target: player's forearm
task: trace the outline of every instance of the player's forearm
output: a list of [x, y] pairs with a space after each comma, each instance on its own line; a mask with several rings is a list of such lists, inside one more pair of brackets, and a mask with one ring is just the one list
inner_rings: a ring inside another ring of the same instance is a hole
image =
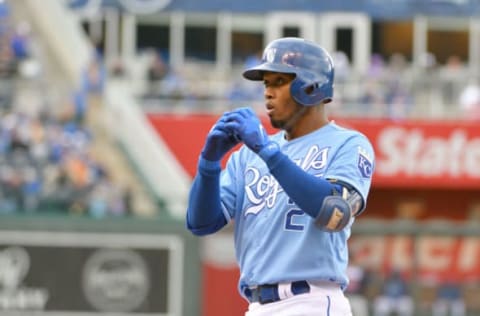
[[220, 167], [220, 162], [211, 162], [200, 158], [198, 172], [192, 184], [190, 193], [186, 219], [188, 229], [197, 235], [205, 235], [213, 233], [219, 230], [226, 224], [226, 220], [223, 214], [221, 206], [219, 180], [221, 168]]
[[271, 173], [276, 179], [287, 194], [301, 209], [314, 218], [317, 217], [325, 197], [332, 195], [334, 187], [330, 182], [322, 178], [316, 177], [306, 172], [298, 166], [279, 150], [275, 150], [274, 145], [269, 153], [263, 152], [259, 154], [268, 166]]

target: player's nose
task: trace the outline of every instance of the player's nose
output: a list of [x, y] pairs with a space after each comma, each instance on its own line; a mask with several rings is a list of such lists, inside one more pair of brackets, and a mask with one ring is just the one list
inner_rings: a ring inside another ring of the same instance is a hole
[[264, 97], [267, 101], [268, 100], [272, 99], [274, 95], [272, 89], [268, 87], [265, 87], [264, 92]]

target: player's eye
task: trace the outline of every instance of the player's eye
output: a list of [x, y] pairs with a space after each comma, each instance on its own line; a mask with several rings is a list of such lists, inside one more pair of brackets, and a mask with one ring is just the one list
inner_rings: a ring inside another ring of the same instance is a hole
[[290, 81], [286, 79], [288, 78], [281, 77], [277, 77], [273, 80], [265, 80], [264, 82], [264, 86], [267, 87], [279, 87], [284, 85], [288, 83]]

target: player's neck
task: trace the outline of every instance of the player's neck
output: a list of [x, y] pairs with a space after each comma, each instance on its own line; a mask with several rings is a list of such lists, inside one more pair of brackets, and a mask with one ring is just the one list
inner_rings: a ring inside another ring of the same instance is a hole
[[319, 107], [313, 107], [308, 109], [306, 113], [299, 118], [292, 127], [285, 130], [285, 136], [287, 140], [292, 140], [308, 134], [321, 128], [329, 123], [329, 121], [323, 109], [323, 106]]

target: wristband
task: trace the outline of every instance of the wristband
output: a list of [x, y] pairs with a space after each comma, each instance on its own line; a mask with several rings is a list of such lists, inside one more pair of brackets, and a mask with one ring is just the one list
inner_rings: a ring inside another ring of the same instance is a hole
[[258, 153], [258, 154], [265, 162], [278, 152], [280, 151], [279, 145], [275, 142], [271, 141], [265, 145]]
[[203, 174], [206, 175], [214, 175], [218, 174], [221, 170], [221, 165], [220, 161], [211, 161], [206, 159], [201, 156], [200, 157], [198, 164], [198, 171]]

